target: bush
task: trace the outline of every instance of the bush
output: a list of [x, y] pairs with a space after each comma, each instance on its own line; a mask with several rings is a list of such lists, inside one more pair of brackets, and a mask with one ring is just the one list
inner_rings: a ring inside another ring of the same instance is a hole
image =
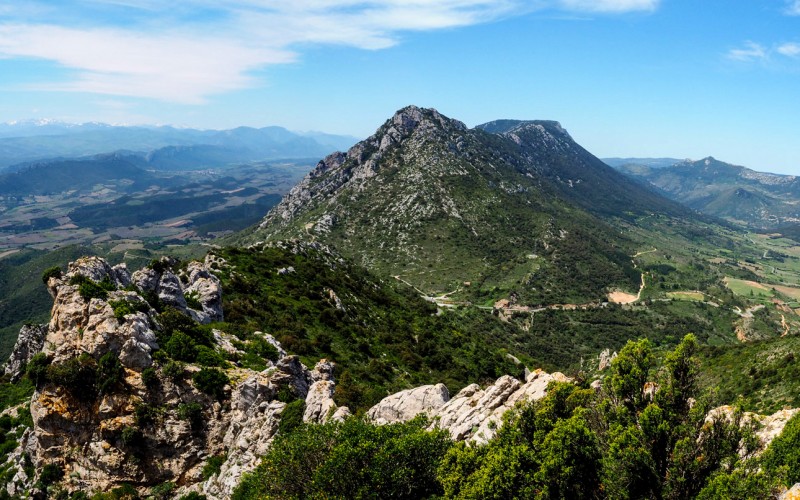
[[154, 500], [167, 500], [172, 498], [172, 493], [176, 487], [175, 483], [171, 482], [165, 482], [151, 488], [150, 493]]
[[134, 416], [137, 427], [144, 427], [152, 424], [159, 418], [161, 411], [159, 408], [147, 403], [138, 403], [134, 410]]
[[125, 426], [120, 435], [120, 442], [124, 448], [132, 449], [133, 448], [139, 448], [141, 445], [144, 438], [143, 434], [140, 429], [130, 426]]
[[191, 492], [179, 498], [179, 500], [207, 500], [207, 496], [200, 494], [196, 492]]
[[84, 300], [89, 300], [93, 298], [106, 299], [109, 291], [115, 290], [116, 288], [107, 275], [99, 284], [82, 275], [75, 275], [70, 279], [69, 284], [78, 286], [79, 293]]
[[284, 434], [289, 433], [302, 426], [303, 424], [303, 417], [305, 409], [305, 401], [298, 399], [287, 404], [281, 414], [281, 417], [279, 423], [279, 432]]
[[148, 367], [143, 370], [141, 374], [142, 381], [146, 388], [151, 389], [156, 386], [158, 382], [158, 378], [156, 370], [152, 367]]
[[201, 365], [208, 366], [225, 366], [225, 360], [216, 350], [204, 345], [200, 345], [195, 348], [197, 353], [196, 362]]
[[124, 321], [126, 314], [132, 314], [136, 312], [148, 312], [148, 305], [144, 302], [133, 302], [126, 300], [116, 300], [114, 301], [109, 301], [109, 304], [113, 309], [115, 317], [120, 323]]
[[62, 277], [62, 271], [60, 267], [56, 266], [47, 269], [43, 272], [42, 277], [42, 282], [46, 285], [51, 277], [60, 278]]
[[790, 486], [800, 481], [800, 414], [793, 416], [786, 425], [780, 435], [774, 439], [763, 456], [764, 468], [775, 476], [785, 467], [786, 471], [785, 485]]
[[60, 481], [65, 476], [62, 468], [55, 464], [51, 463], [44, 465], [40, 474], [38, 482], [41, 489], [46, 489], [46, 487]]
[[207, 462], [204, 466], [202, 472], [202, 476], [204, 480], [206, 480], [215, 475], [220, 473], [222, 464], [226, 461], [226, 455], [217, 455], [209, 458]]
[[172, 361], [167, 362], [162, 369], [163, 375], [173, 381], [177, 381], [181, 379], [185, 372], [185, 367], [184, 363], [178, 361], [174, 361], [170, 360]]
[[29, 379], [35, 386], [39, 387], [48, 381], [48, 371], [51, 361], [46, 354], [40, 352], [33, 356], [29, 362], [26, 369], [26, 374]]
[[76, 398], [86, 401], [93, 400], [96, 396], [97, 370], [95, 361], [90, 355], [83, 353], [79, 357], [73, 358], [59, 364], [51, 364], [47, 369], [47, 379], [62, 386]]
[[193, 430], [197, 430], [201, 429], [204, 423], [203, 408], [199, 403], [193, 402], [189, 403], [180, 404], [177, 409], [177, 415], [180, 419], [189, 421]]
[[180, 331], [174, 332], [164, 346], [164, 351], [171, 357], [176, 360], [188, 362], [194, 362], [197, 357], [197, 348], [195, 342], [191, 337]]
[[199, 311], [202, 311], [203, 309], [202, 303], [199, 300], [199, 294], [195, 291], [185, 293], [184, 297], [189, 308]]
[[279, 356], [278, 350], [264, 338], [259, 336], [256, 336], [248, 342], [245, 352], [254, 354], [260, 357], [274, 362], [278, 360]]
[[203, 368], [193, 376], [193, 382], [198, 389], [218, 399], [223, 399], [225, 395], [224, 389], [225, 385], [229, 383], [228, 377], [221, 371], [213, 368]]
[[437, 466], [453, 442], [446, 431], [426, 431], [427, 421], [419, 418], [407, 423], [374, 426], [354, 417], [342, 423], [303, 426], [292, 433], [279, 435], [256, 470], [243, 478], [232, 498], [238, 500], [264, 498], [427, 498], [443, 493], [435, 473]]
[[110, 392], [124, 380], [124, 370], [116, 353], [109, 351], [100, 358], [98, 362], [97, 374], [98, 388], [98, 393], [102, 395]]

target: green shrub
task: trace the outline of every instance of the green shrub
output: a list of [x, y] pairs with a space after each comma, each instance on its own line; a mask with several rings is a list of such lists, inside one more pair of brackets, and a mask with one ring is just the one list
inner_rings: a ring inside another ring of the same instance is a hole
[[60, 385], [77, 398], [86, 401], [93, 400], [97, 394], [97, 369], [95, 361], [90, 355], [83, 353], [79, 357], [73, 358], [59, 364], [51, 364], [47, 369], [47, 379], [52, 382]]
[[46, 285], [51, 277], [61, 278], [63, 273], [59, 266], [54, 266], [45, 270], [42, 275], [42, 282]]
[[202, 428], [204, 423], [203, 408], [199, 403], [192, 402], [190, 403], [184, 403], [179, 405], [177, 409], [177, 415], [180, 419], [189, 421], [193, 430], [198, 430]]
[[48, 369], [51, 363], [50, 358], [45, 354], [40, 352], [33, 356], [29, 362], [26, 369], [26, 375], [37, 388], [48, 381]]
[[110, 392], [124, 381], [124, 369], [116, 353], [110, 350], [99, 359], [97, 369], [98, 393], [102, 395]]
[[200, 494], [196, 492], [191, 492], [179, 498], [179, 500], [207, 500], [207, 496]]
[[129, 449], [133, 448], [137, 448], [141, 446], [144, 437], [142, 431], [135, 427], [130, 426], [126, 426], [121, 431], [119, 439], [122, 446]]
[[166, 363], [162, 369], [163, 375], [173, 381], [177, 381], [181, 379], [184, 375], [185, 371], [185, 364], [178, 361], [171, 360]]
[[156, 370], [152, 367], [148, 367], [143, 370], [141, 374], [142, 381], [146, 388], [151, 389], [156, 386], [158, 382], [158, 378]]
[[111, 493], [114, 499], [119, 500], [137, 500], [140, 498], [137, 491], [135, 487], [127, 483], [123, 483], [123, 484], [111, 490]]
[[106, 299], [109, 291], [115, 290], [116, 288], [107, 275], [101, 282], [95, 282], [88, 278], [82, 275], [75, 275], [70, 279], [69, 284], [78, 286], [79, 293], [84, 300], [89, 300], [93, 298]]
[[225, 366], [225, 359], [214, 349], [204, 345], [199, 345], [195, 347], [197, 352], [196, 361], [199, 365], [209, 366]]
[[791, 418], [784, 428], [781, 434], [773, 440], [763, 456], [763, 462], [765, 469], [774, 475], [780, 474], [782, 468], [786, 468], [785, 472], [786, 476], [785, 481], [785, 486], [790, 486], [800, 481], [800, 413]]
[[63, 469], [58, 465], [51, 463], [44, 465], [40, 474], [38, 482], [41, 489], [46, 489], [48, 486], [56, 483], [63, 479], [64, 475]]
[[246, 347], [246, 353], [252, 353], [260, 357], [274, 362], [278, 360], [279, 356], [278, 350], [264, 338], [256, 335], [254, 338], [250, 340]]
[[188, 362], [194, 362], [197, 357], [197, 349], [195, 341], [188, 335], [180, 331], [176, 331], [171, 335], [169, 339], [163, 347], [164, 351], [171, 357], [176, 360]]
[[167, 500], [172, 498], [172, 493], [176, 488], [175, 483], [171, 482], [165, 482], [151, 488], [150, 493], [154, 500]]
[[132, 314], [136, 312], [148, 312], [148, 305], [143, 302], [132, 302], [124, 299], [120, 300], [109, 301], [109, 305], [113, 308], [115, 318], [120, 322], [123, 322], [127, 314]]
[[136, 405], [134, 411], [134, 416], [137, 427], [145, 427], [151, 425], [157, 421], [161, 414], [161, 409], [150, 404], [142, 402]]
[[203, 368], [193, 376], [193, 382], [198, 389], [218, 399], [223, 399], [225, 395], [224, 389], [225, 385], [229, 383], [229, 379], [224, 373], [217, 369], [211, 368]]
[[204, 466], [202, 472], [202, 476], [205, 481], [211, 477], [220, 473], [222, 464], [226, 461], [226, 455], [216, 455], [209, 458], [207, 462]]
[[192, 291], [185, 294], [184, 297], [186, 301], [188, 307], [195, 310], [202, 311], [203, 307], [199, 299], [199, 295], [196, 291]]
[[426, 431], [427, 422], [421, 418], [408, 423], [374, 426], [356, 418], [351, 418], [342, 423], [303, 426], [291, 433], [279, 435], [256, 470], [244, 477], [231, 498], [237, 500], [264, 498], [428, 498], [443, 493], [436, 475], [437, 466], [452, 444], [447, 431]]
[[304, 400], [298, 399], [287, 404], [281, 413], [281, 417], [279, 423], [279, 432], [284, 433], [289, 433], [302, 426], [303, 424], [303, 417], [306, 405]]

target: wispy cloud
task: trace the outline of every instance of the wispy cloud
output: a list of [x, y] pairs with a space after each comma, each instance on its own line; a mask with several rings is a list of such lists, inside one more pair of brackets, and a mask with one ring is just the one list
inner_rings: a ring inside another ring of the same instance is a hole
[[762, 60], [768, 57], [767, 49], [762, 45], [758, 43], [750, 41], [746, 41], [743, 47], [732, 49], [727, 54], [728, 58], [738, 61], [748, 62]]
[[566, 9], [585, 12], [599, 12], [615, 13], [636, 12], [641, 11], [650, 12], [656, 10], [660, 4], [660, 0], [561, 0], [561, 3]]
[[788, 0], [786, 9], [785, 10], [785, 14], [795, 16], [800, 16], [800, 0]]
[[796, 57], [800, 56], [800, 44], [791, 42], [792, 43], [785, 43], [777, 47], [777, 52], [782, 55], [789, 57]]
[[254, 73], [272, 65], [295, 62], [309, 45], [340, 45], [369, 50], [383, 49], [398, 44], [403, 32], [430, 31], [474, 25], [544, 9], [578, 12], [606, 12], [653, 11], [658, 5], [658, 0], [198, 0], [167, 2], [161, 0], [72, 0], [55, 4], [48, 2], [21, 2], [21, 6], [2, 6], [4, 22], [0, 22], [0, 58], [31, 58], [54, 62], [65, 70], [66, 80], [42, 82], [36, 86], [41, 89], [151, 98], [174, 102], [201, 103], [210, 95], [257, 85]]
[[800, 43], [792, 42], [787, 42], [769, 46], [759, 43], [751, 41], [746, 41], [742, 47], [731, 49], [727, 54], [727, 58], [736, 61], [749, 63], [756, 62], [764, 62], [769, 61], [776, 62], [780, 59], [800, 57]]

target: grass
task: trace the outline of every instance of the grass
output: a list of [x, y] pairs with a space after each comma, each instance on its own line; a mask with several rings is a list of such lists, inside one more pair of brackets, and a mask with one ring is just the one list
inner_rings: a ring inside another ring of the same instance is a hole
[[771, 298], [775, 296], [774, 291], [769, 286], [750, 280], [745, 280], [733, 278], [726, 278], [725, 282], [728, 288], [734, 293], [739, 296], [763, 299], [764, 298]]
[[683, 291], [681, 292], [667, 292], [667, 297], [676, 300], [682, 300], [700, 302], [705, 302], [705, 296], [702, 292], [690, 291]]

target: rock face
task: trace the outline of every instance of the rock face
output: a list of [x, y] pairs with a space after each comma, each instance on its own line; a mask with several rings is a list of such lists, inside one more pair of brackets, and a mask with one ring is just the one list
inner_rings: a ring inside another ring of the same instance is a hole
[[11, 375], [12, 381], [18, 380], [22, 375], [22, 370], [35, 354], [39, 353], [43, 347], [48, 328], [46, 323], [41, 325], [26, 325], [21, 328], [18, 338], [8, 362], [5, 368], [5, 373]]
[[426, 413], [430, 415], [447, 403], [450, 398], [446, 387], [442, 383], [434, 385], [428, 385], [404, 391], [388, 396], [368, 411], [367, 415], [369, 419], [378, 424], [384, 424], [396, 422], [404, 422], [410, 420], [419, 414]]
[[367, 415], [373, 421], [380, 424], [407, 421], [424, 412], [433, 421], [430, 426], [448, 430], [454, 440], [467, 440], [478, 443], [484, 443], [493, 438], [501, 425], [503, 415], [518, 402], [539, 400], [545, 396], [548, 384], [552, 381], [566, 382], [571, 380], [559, 372], [551, 374], [538, 370], [530, 373], [524, 383], [511, 376], [500, 377], [496, 382], [485, 389], [481, 389], [477, 384], [468, 385], [450, 400], [446, 388], [441, 384], [408, 390], [389, 396], [368, 411]]
[[[772, 441], [782, 433], [785, 426], [792, 417], [800, 412], [800, 408], [780, 410], [771, 415], [761, 415], [749, 412], [745, 412], [742, 419], [743, 423], [750, 422], [754, 420], [759, 424], [756, 434], [760, 441], [762, 446], [762, 450], [766, 449]], [[715, 417], [720, 416], [730, 419], [735, 412], [735, 408], [728, 405], [724, 405], [711, 410], [707, 416], [707, 420]]]

